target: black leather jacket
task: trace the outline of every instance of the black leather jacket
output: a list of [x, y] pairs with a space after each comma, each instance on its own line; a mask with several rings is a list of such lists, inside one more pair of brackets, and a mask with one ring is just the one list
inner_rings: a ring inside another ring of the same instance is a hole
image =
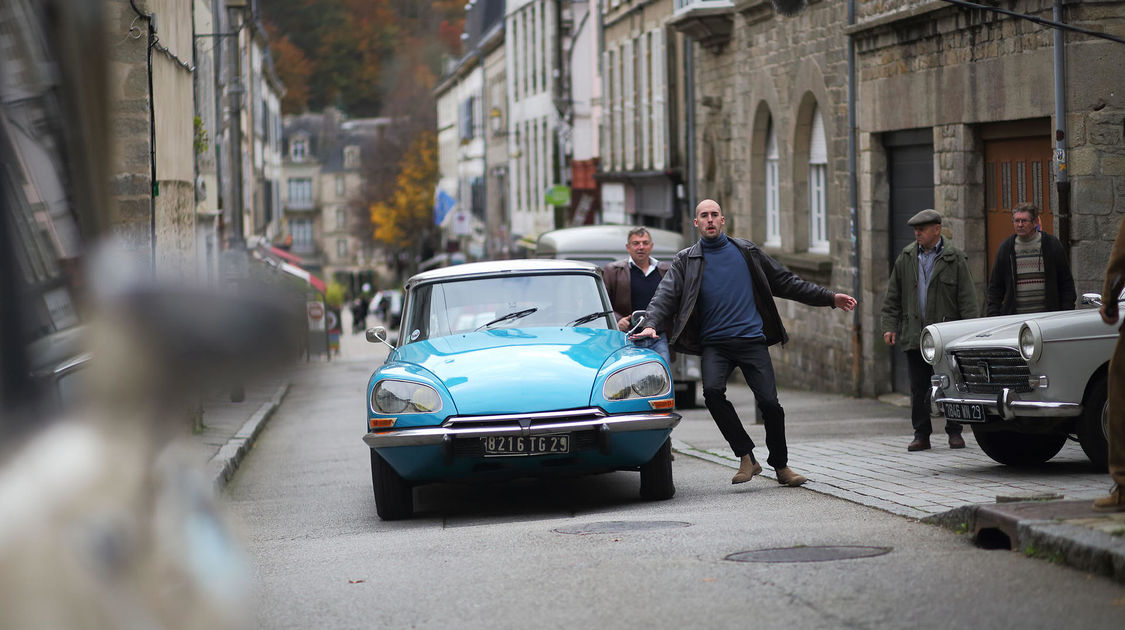
[[[676, 254], [647, 309], [646, 316], [649, 325], [659, 332], [666, 332], [671, 346], [675, 351], [698, 355], [702, 353], [698, 317], [696, 306], [701, 288], [704, 263], [702, 244], [698, 242]], [[731, 243], [741, 251], [746, 260], [754, 285], [755, 302], [763, 321], [763, 330], [768, 345], [787, 342], [788, 338], [774, 300], [774, 296], [793, 300], [814, 306], [834, 306], [835, 293], [810, 282], [805, 281], [763, 252], [753, 243], [744, 239], [728, 237]]]

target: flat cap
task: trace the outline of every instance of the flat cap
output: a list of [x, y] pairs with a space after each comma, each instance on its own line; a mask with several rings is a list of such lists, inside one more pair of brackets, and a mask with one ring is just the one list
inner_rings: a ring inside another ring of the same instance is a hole
[[912, 216], [907, 222], [909, 226], [918, 226], [936, 223], [938, 224], [942, 223], [942, 217], [938, 212], [932, 209], [925, 209]]

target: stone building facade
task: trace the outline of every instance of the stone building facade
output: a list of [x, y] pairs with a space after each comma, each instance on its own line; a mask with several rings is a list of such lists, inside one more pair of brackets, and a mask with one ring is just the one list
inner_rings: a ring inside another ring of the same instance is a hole
[[[694, 40], [695, 198], [713, 197], [723, 205], [731, 234], [750, 238], [804, 278], [861, 299], [857, 317], [785, 302], [781, 308], [792, 342], [773, 351], [780, 383], [872, 395], [905, 388], [901, 354], [882, 344], [879, 315], [893, 257], [914, 238], [905, 220], [923, 207], [934, 207], [946, 217], [946, 238], [967, 252], [982, 301], [995, 247], [1011, 233], [1010, 210], [1020, 200], [1042, 205], [1045, 231], [1058, 234], [1069, 248], [1078, 291], [1098, 289], [1116, 223], [1125, 215], [1125, 101], [1118, 76], [1125, 63], [1125, 44], [1063, 30], [1060, 47], [1065, 79], [1058, 118], [1054, 88], [1056, 29], [1024, 19], [933, 0], [811, 1], [793, 17], [778, 15], [767, 0], [678, 0], [673, 24]], [[1062, 3], [1062, 22], [1121, 36], [1125, 31], [1125, 2]], [[1018, 0], [1006, 9], [1051, 20], [1052, 1]], [[849, 159], [849, 111], [856, 117], [856, 163], [854, 184]], [[849, 104], [848, 80], [853, 69], [857, 87], [854, 102]], [[1060, 156], [1068, 181], [1059, 187]], [[849, 42], [854, 46], [854, 61], [849, 63]]]
[[[840, 292], [852, 293], [855, 279], [848, 198], [846, 37], [843, 27], [846, 2], [812, 2], [806, 10], [792, 19], [775, 14], [768, 0], [743, 0], [719, 3], [679, 1], [673, 24], [694, 41], [694, 154], [695, 200], [714, 198], [723, 208], [729, 234], [750, 239], [803, 278]], [[780, 383], [835, 391], [856, 391], [859, 372], [853, 351], [857, 329], [852, 316], [833, 309], [815, 308], [782, 299], [777, 302], [791, 341], [771, 350]]]

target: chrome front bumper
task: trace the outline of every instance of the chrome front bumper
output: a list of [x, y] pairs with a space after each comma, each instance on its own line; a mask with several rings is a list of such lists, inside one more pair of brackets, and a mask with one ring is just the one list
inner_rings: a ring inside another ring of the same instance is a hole
[[1009, 388], [1005, 388], [994, 397], [948, 396], [942, 388], [931, 385], [931, 414], [935, 416], [943, 415], [943, 403], [977, 404], [982, 405], [987, 412], [1008, 420], [1018, 417], [1073, 417], [1081, 415], [1083, 408], [1081, 403], [1045, 401], [1019, 400], [1016, 393]]
[[479, 438], [493, 436], [528, 436], [594, 430], [599, 430], [604, 433], [619, 433], [652, 430], [673, 429], [682, 417], [675, 412], [657, 413], [637, 413], [608, 415], [597, 409], [579, 411], [553, 412], [509, 416], [465, 417], [450, 418], [440, 426], [397, 429], [367, 433], [362, 440], [371, 448], [410, 446], [441, 445], [452, 439]]

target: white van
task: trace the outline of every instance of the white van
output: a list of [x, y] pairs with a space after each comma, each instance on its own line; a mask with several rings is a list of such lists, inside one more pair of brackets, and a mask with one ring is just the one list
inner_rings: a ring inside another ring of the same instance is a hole
[[[628, 225], [597, 225], [566, 228], [545, 232], [538, 237], [534, 254], [536, 258], [568, 259], [590, 262], [602, 267], [610, 263], [627, 257], [626, 245], [629, 231], [639, 226]], [[699, 356], [673, 353], [672, 370], [677, 408], [695, 408], [701, 375], [700, 360]], [[670, 262], [673, 256], [688, 245], [683, 235], [672, 231], [646, 227], [652, 238], [654, 246], [651, 255], [659, 261]]]

